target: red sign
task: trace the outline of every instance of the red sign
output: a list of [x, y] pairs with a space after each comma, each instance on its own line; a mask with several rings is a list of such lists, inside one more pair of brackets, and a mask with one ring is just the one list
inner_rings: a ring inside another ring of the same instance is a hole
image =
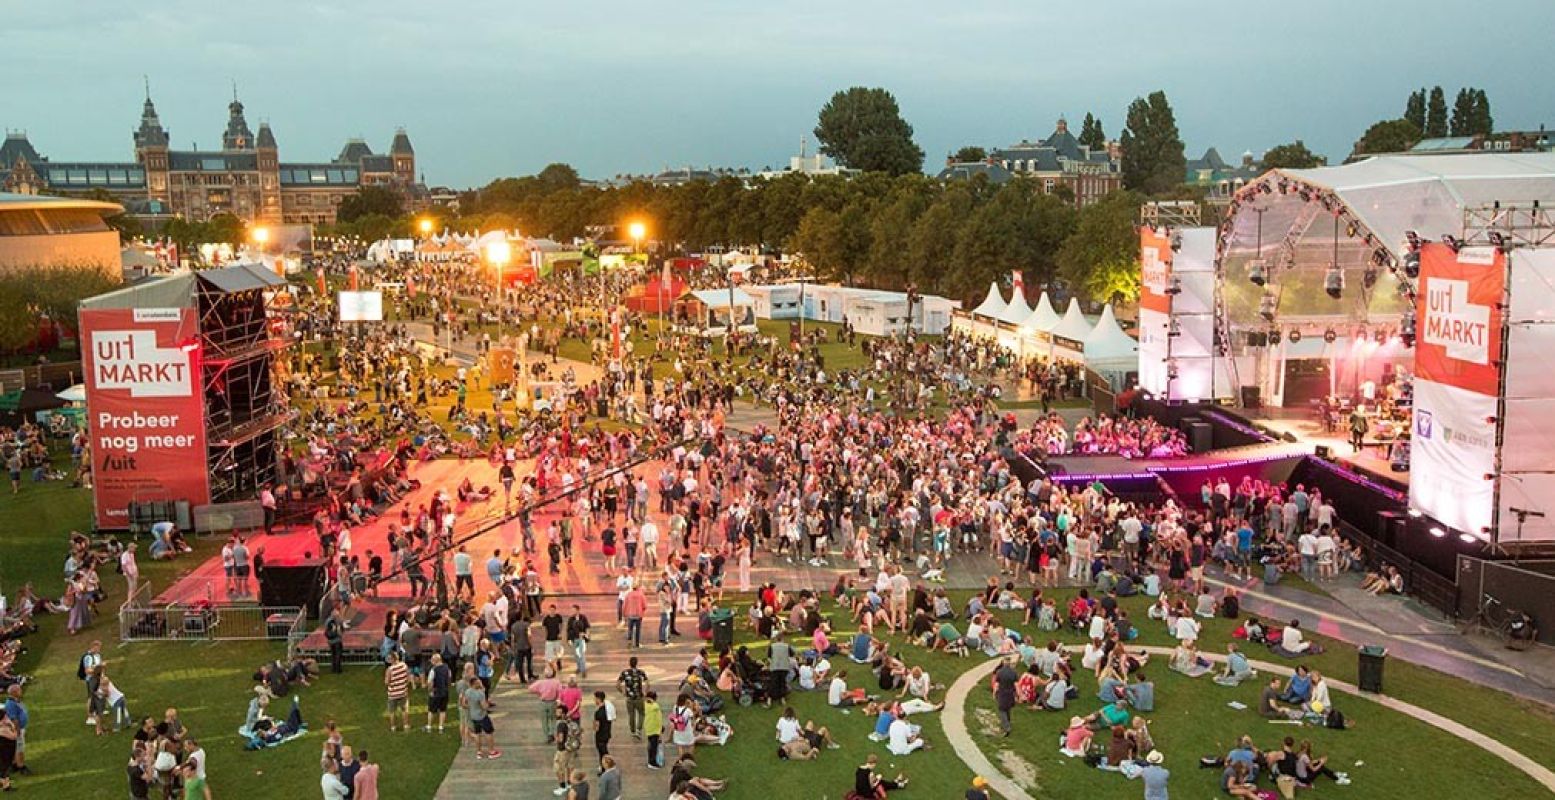
[[81, 310], [80, 321], [97, 527], [111, 529], [128, 527], [128, 505], [135, 501], [182, 500], [201, 506], [209, 500], [203, 403], [195, 310], [179, 308]]
[[1172, 301], [1167, 291], [1171, 276], [1172, 249], [1169, 235], [1158, 233], [1150, 225], [1140, 228], [1141, 235], [1141, 307], [1164, 314], [1171, 314]]
[[1505, 255], [1495, 248], [1466, 248], [1457, 253], [1443, 243], [1427, 243], [1420, 252], [1421, 264], [1417, 294], [1417, 337], [1415, 359], [1417, 375], [1423, 379], [1494, 397], [1498, 395], [1502, 330], [1500, 304], [1504, 302], [1505, 276]]

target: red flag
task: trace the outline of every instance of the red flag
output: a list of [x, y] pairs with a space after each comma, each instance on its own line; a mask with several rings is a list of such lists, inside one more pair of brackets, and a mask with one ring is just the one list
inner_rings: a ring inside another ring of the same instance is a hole
[[611, 313], [611, 329], [614, 357], [617, 361], [622, 358], [622, 348], [621, 323], [619, 309]]
[[320, 295], [324, 295], [327, 291], [324, 269], [321, 267], [316, 270], [316, 274], [318, 290]]
[[1012, 287], [1016, 295], [1024, 295], [1024, 286], [1023, 275], [1020, 270], [1012, 270]]
[[359, 282], [358, 277], [358, 270], [356, 265], [351, 265], [349, 273], [350, 291], [358, 291], [358, 286]]

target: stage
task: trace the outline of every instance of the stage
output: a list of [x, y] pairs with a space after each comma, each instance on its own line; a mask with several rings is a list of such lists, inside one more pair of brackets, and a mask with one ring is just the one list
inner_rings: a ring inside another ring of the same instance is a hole
[[1251, 424], [1302, 448], [1306, 454], [1315, 455], [1319, 447], [1326, 447], [1329, 459], [1386, 484], [1393, 484], [1402, 491], [1407, 491], [1409, 480], [1409, 470], [1394, 471], [1388, 452], [1391, 441], [1364, 440], [1362, 449], [1357, 452], [1350, 444], [1347, 430], [1326, 431], [1309, 409], [1285, 409], [1271, 407], [1240, 412]]

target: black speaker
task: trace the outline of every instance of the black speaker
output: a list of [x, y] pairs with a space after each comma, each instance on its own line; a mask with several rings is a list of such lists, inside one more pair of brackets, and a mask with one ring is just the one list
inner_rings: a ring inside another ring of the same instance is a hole
[[1317, 457], [1324, 460], [1332, 460], [1330, 448], [1326, 445], [1315, 445], [1314, 455]]
[[1244, 409], [1256, 409], [1261, 408], [1261, 394], [1260, 387], [1255, 385], [1241, 387], [1241, 404]]
[[1378, 512], [1375, 535], [1378, 541], [1392, 548], [1397, 548], [1401, 533], [1407, 521], [1404, 514], [1397, 511], [1385, 510]]
[[321, 561], [314, 560], [294, 565], [266, 565], [259, 574], [260, 590], [260, 604], [264, 606], [290, 606], [306, 608], [311, 618], [318, 618], [319, 604], [323, 591], [323, 565]]
[[1199, 420], [1195, 420], [1184, 424], [1187, 441], [1193, 453], [1205, 453], [1213, 449], [1213, 429], [1209, 423]]

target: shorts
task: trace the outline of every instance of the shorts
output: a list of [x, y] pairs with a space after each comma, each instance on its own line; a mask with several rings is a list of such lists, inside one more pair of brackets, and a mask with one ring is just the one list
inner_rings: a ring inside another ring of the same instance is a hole
[[809, 744], [812, 749], [820, 749], [824, 740], [819, 733], [812, 731], [803, 731], [802, 733], [805, 739]]
[[1204, 569], [1202, 565], [1190, 567], [1190, 576], [1195, 581], [1202, 581]]
[[560, 660], [563, 655], [563, 646], [561, 641], [546, 641], [545, 646], [545, 661], [551, 661]]
[[494, 644], [500, 644], [506, 641], [507, 636], [506, 632], [498, 630], [499, 631], [493, 631], [487, 634], [487, 638]]
[[470, 729], [477, 734], [485, 734], [489, 735], [494, 733], [494, 728], [489, 715], [477, 720], [470, 720]]
[[247, 565], [239, 565], [234, 567], [234, 572], [237, 577], [244, 578], [248, 577], [250, 573], [250, 567]]
[[449, 698], [446, 696], [428, 696], [428, 713], [446, 713], [448, 708]]
[[409, 708], [409, 700], [407, 695], [406, 697], [390, 698], [387, 699], [387, 709], [388, 713], [392, 714], [396, 712], [408, 712]]
[[565, 770], [570, 772], [572, 767], [575, 762], [575, 752], [570, 750], [558, 750], [553, 757], [553, 771], [559, 774]]
[[224, 575], [229, 578], [234, 577], [236, 573], [233, 565], [228, 564], [223, 566]]

